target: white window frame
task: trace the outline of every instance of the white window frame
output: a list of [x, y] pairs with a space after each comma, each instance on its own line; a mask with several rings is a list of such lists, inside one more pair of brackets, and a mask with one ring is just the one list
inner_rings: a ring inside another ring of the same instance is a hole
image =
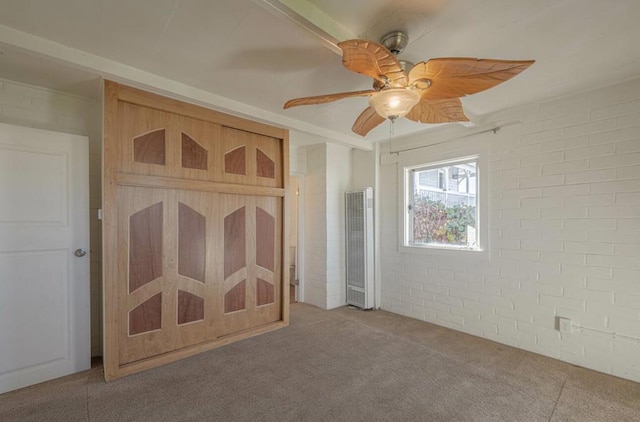
[[[486, 133], [461, 140], [449, 142], [414, 151], [410, 154], [403, 154], [397, 159], [398, 183], [398, 249], [400, 253], [421, 254], [438, 254], [448, 256], [457, 256], [469, 254], [475, 256], [488, 258], [488, 193], [489, 175], [487, 170], [490, 138]], [[478, 237], [477, 248], [471, 249], [463, 246], [427, 244], [423, 245], [414, 245], [409, 242], [409, 215], [407, 211], [410, 203], [412, 194], [409, 190], [410, 183], [408, 170], [437, 166], [477, 159], [477, 190], [476, 195], [478, 215], [476, 232]]]
[[[404, 167], [405, 189], [404, 195], [405, 199], [404, 216], [404, 244], [406, 247], [419, 248], [431, 248], [453, 250], [480, 251], [480, 239], [478, 227], [476, 229], [476, 239], [475, 246], [439, 244], [438, 243], [426, 244], [418, 244], [414, 243], [413, 234], [413, 211], [414, 207], [413, 203], [415, 186], [415, 177], [414, 172], [418, 170], [422, 171], [438, 169], [459, 164], [474, 162], [476, 166], [476, 226], [479, 226], [480, 220], [479, 197], [478, 193], [480, 184], [479, 163], [479, 157], [476, 155], [468, 157], [461, 157], [457, 159], [451, 160], [427, 163], [411, 166]], [[445, 184], [448, 184], [448, 173], [445, 168]], [[438, 191], [447, 192], [447, 190], [438, 189], [433, 191]], [[437, 175], [440, 176], [440, 171]]]

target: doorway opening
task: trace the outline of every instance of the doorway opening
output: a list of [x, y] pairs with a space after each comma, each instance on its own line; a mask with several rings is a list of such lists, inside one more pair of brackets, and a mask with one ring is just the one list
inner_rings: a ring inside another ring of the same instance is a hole
[[303, 281], [304, 257], [304, 234], [303, 230], [304, 224], [304, 175], [293, 172], [290, 176], [289, 196], [290, 194], [289, 225], [290, 240], [289, 251], [290, 255], [289, 258], [290, 266], [289, 270], [290, 290], [290, 303], [300, 302], [304, 302], [304, 285]]

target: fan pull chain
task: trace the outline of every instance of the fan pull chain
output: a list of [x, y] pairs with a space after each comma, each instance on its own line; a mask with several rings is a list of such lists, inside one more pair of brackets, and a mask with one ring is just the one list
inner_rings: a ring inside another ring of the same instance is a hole
[[395, 122], [397, 118], [397, 116], [389, 116], [389, 119], [391, 123], [390, 125], [389, 136], [389, 155], [393, 153], [391, 146], [392, 148], [392, 139], [394, 135], [395, 126]]

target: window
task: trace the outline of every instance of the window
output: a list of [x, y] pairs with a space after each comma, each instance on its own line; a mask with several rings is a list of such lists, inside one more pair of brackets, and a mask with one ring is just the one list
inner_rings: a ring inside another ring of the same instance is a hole
[[454, 161], [427, 164], [405, 168], [407, 209], [405, 233], [406, 237], [405, 245], [417, 247], [437, 247], [457, 249], [479, 250], [478, 227], [478, 157], [473, 157]]

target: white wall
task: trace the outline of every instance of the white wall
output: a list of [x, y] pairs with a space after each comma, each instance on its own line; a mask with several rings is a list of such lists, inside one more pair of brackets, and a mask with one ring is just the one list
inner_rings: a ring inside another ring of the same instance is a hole
[[346, 282], [345, 275], [346, 271], [345, 262], [345, 211], [344, 194], [350, 189], [351, 175], [351, 149], [346, 147], [334, 144], [326, 144], [328, 165], [326, 193], [327, 257], [327, 308], [332, 309], [346, 304]]
[[102, 310], [101, 255], [101, 235], [100, 224], [97, 218], [97, 211], [101, 205], [101, 165], [102, 119], [101, 102], [3, 79], [0, 79], [0, 122], [42, 129], [89, 136], [90, 205], [91, 267], [91, 311], [92, 355], [101, 355], [102, 344], [101, 314]]
[[305, 222], [304, 251], [305, 263], [303, 279], [304, 287], [304, 302], [309, 303], [322, 308], [326, 308], [327, 298], [326, 282], [327, 278], [327, 237], [326, 214], [326, 172], [327, 168], [326, 153], [326, 144], [306, 147], [307, 171], [304, 180], [305, 184], [304, 189], [305, 193], [304, 204]]
[[[640, 211], [640, 79], [630, 82], [548, 102], [533, 104], [491, 116], [487, 120], [518, 123], [493, 134], [462, 137], [474, 129], [460, 129], [454, 141], [400, 154], [396, 164], [394, 156], [383, 156], [378, 190], [380, 201], [382, 292], [384, 309], [451, 328], [625, 378], [640, 381]], [[481, 176], [481, 189], [485, 189], [488, 198], [485, 216], [489, 226], [486, 253], [428, 251], [421, 253], [409, 253], [399, 250], [398, 224], [399, 216], [398, 168], [420, 154], [425, 161], [453, 152], [463, 155], [480, 148], [489, 170]], [[556, 328], [556, 315], [570, 318], [575, 326], [573, 333], [561, 335]], [[401, 144], [394, 140], [394, 149], [434, 142], [426, 139], [415, 137]]]
[[366, 151], [353, 149], [352, 154], [352, 162], [351, 189], [355, 190], [374, 186], [377, 157], [374, 151]]
[[290, 144], [289, 153], [290, 173], [301, 174], [306, 173], [306, 148]]
[[305, 218], [305, 264], [303, 280], [304, 286], [304, 301], [326, 309], [334, 308], [345, 304], [345, 290], [344, 207], [344, 193], [349, 189], [351, 172], [351, 153], [350, 148], [332, 144], [322, 144], [304, 148], [306, 152], [305, 196], [304, 200]]

